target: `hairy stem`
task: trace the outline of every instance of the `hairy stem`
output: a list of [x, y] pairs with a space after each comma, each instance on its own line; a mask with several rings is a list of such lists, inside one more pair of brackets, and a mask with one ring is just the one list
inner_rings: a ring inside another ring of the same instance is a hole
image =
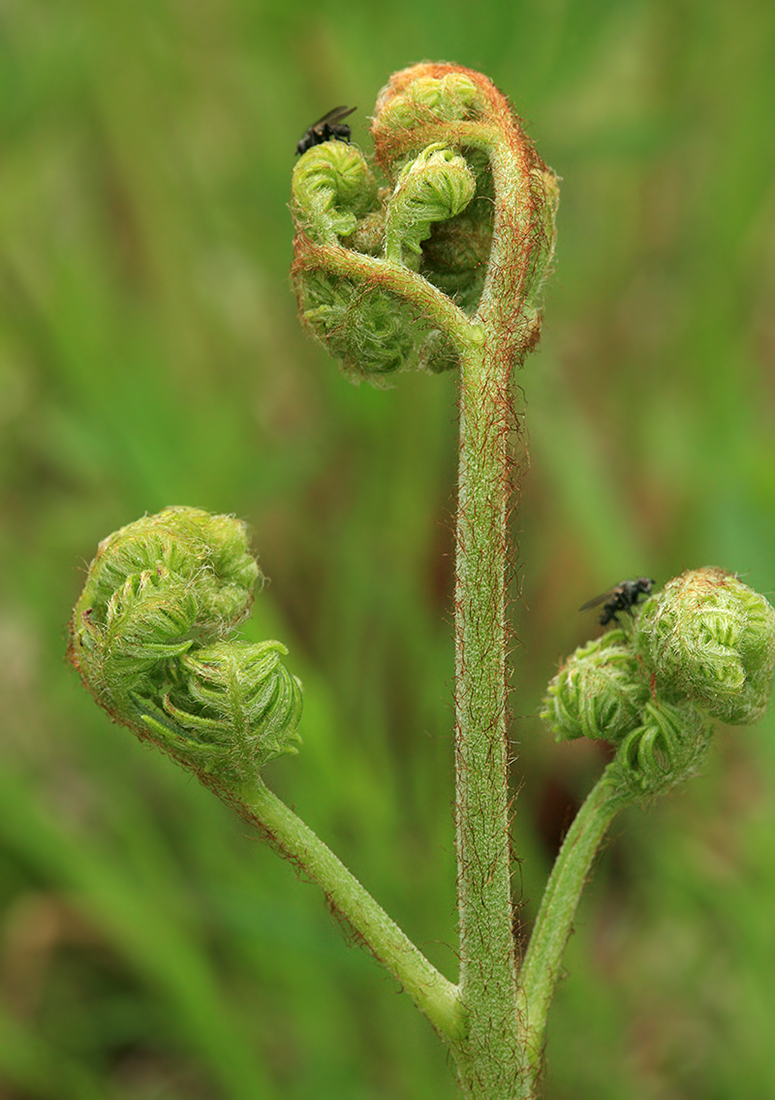
[[512, 923], [509, 832], [506, 663], [507, 649], [505, 573], [510, 479], [508, 428], [508, 370], [491, 342], [480, 349], [468, 349], [462, 358], [456, 585], [456, 802], [461, 973], [460, 995], [469, 1018], [468, 1051], [474, 1073], [468, 1078], [460, 1067], [467, 1097], [513, 1098], [520, 1055], [520, 1036], [516, 1011], [516, 962]]
[[240, 803], [244, 815], [257, 824], [278, 848], [322, 888], [333, 908], [345, 918], [374, 956], [393, 973], [442, 1038], [454, 1046], [463, 1030], [457, 987], [438, 972], [320, 838], [260, 781], [241, 792]]
[[[466, 1100], [515, 1100], [533, 1093], [525, 1068], [523, 1025], [519, 1013], [510, 874], [506, 580], [507, 524], [512, 492], [512, 371], [539, 339], [541, 289], [554, 251], [557, 180], [537, 155], [506, 98], [482, 75], [452, 64], [426, 62], [395, 74], [380, 94], [372, 126], [376, 158], [392, 186], [377, 191], [357, 156], [317, 154], [306, 175], [301, 160], [296, 177], [297, 227], [294, 276], [305, 320], [355, 377], [381, 376], [415, 360], [434, 371], [460, 367], [460, 446], [455, 603], [456, 835], [460, 940], [460, 1009], [463, 1026], [454, 1051]], [[364, 318], [364, 328], [347, 341], [346, 324], [353, 315]], [[348, 239], [365, 251], [349, 250]], [[327, 277], [315, 285], [318, 270]]]

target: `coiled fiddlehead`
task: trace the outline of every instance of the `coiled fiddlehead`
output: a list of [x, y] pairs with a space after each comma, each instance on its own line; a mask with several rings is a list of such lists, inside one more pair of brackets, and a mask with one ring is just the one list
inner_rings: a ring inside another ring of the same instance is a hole
[[556, 178], [540, 160], [505, 97], [482, 74], [451, 64], [421, 63], [394, 75], [378, 97], [372, 128], [376, 162], [387, 183], [380, 188], [360, 149], [334, 140], [315, 146], [299, 158], [292, 179], [292, 211], [296, 228], [292, 274], [302, 320], [354, 380], [377, 378], [414, 365], [436, 372], [458, 366], [461, 345], [474, 338], [474, 325], [486, 321], [496, 324], [502, 358], [515, 361], [535, 344], [539, 333], [541, 291], [554, 248], [554, 223], [558, 194]]
[[531, 1030], [526, 1045], [528, 1063], [537, 1068], [543, 1047], [547, 1013], [576, 906], [599, 845], [616, 814], [627, 805], [646, 802], [699, 773], [712, 741], [712, 718], [739, 725], [760, 718], [769, 697], [775, 665], [775, 612], [766, 600], [724, 570], [708, 568], [683, 573], [634, 610], [632, 630], [615, 629], [576, 651], [549, 685], [542, 714], [559, 741], [583, 736], [606, 739], [616, 747], [614, 757], [581, 807], [564, 840], [540, 906], [522, 969], [522, 1005]]
[[213, 786], [229, 789], [254, 780], [263, 765], [275, 756], [297, 751], [301, 698], [300, 682], [286, 670], [280, 659], [287, 651], [279, 641], [250, 643], [230, 637], [250, 611], [253, 588], [261, 573], [249, 551], [245, 525], [231, 516], [214, 516], [194, 508], [174, 507], [132, 523], [101, 541], [71, 620], [69, 656], [95, 700], [117, 721], [129, 726], [141, 739], [152, 741]]
[[602, 738], [614, 744], [620, 742], [639, 721], [641, 713], [650, 697], [648, 684], [628, 643], [624, 631], [614, 630], [579, 648], [562, 667], [548, 687], [541, 716], [549, 725], [558, 741], [576, 739], [583, 736], [591, 739]]
[[672, 580], [637, 609], [631, 634], [619, 629], [609, 631], [599, 639], [577, 649], [548, 686], [542, 714], [559, 741], [584, 736], [606, 740], [618, 747], [610, 775], [626, 799], [656, 795], [696, 773], [708, 751], [712, 718], [735, 726], [759, 720], [768, 704], [775, 667], [775, 612], [766, 599], [724, 570], [708, 567], [687, 572]]
[[669, 582], [659, 594], [644, 604], [634, 641], [636, 652], [654, 678], [655, 690], [668, 698], [688, 698], [717, 720], [734, 725], [750, 724], [761, 718], [769, 700], [775, 663], [775, 612], [765, 597], [752, 590], [731, 573], [713, 566], [684, 573]]

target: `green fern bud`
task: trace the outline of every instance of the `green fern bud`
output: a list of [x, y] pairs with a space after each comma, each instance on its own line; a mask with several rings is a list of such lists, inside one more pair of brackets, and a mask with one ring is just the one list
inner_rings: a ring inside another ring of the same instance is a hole
[[559, 197], [557, 177], [543, 164], [505, 96], [483, 74], [455, 65], [428, 62], [415, 65], [394, 75], [380, 94], [372, 126], [377, 161], [390, 179], [396, 177], [407, 156], [437, 140], [464, 155], [476, 184], [475, 194], [462, 216], [434, 227], [427, 245], [423, 246], [422, 274], [447, 292], [456, 294], [466, 312], [494, 310], [509, 331], [516, 356], [533, 347], [539, 336], [543, 287], [551, 265], [556, 237], [555, 221]]
[[376, 380], [413, 362], [421, 331], [414, 326], [405, 304], [389, 291], [326, 271], [324, 265], [309, 267], [303, 261], [321, 247], [339, 246], [339, 238], [347, 238], [347, 244], [357, 251], [371, 252], [384, 246], [384, 212], [373, 209], [377, 198], [376, 182], [359, 150], [343, 142], [332, 141], [313, 147], [299, 159], [293, 177], [293, 215], [298, 230], [295, 243], [298, 257], [291, 272], [303, 322], [327, 348], [353, 380]]
[[650, 697], [648, 681], [622, 630], [612, 630], [575, 651], [550, 683], [544, 700], [541, 718], [546, 721], [558, 741], [580, 738], [601, 739], [617, 744], [641, 723], [643, 710]]
[[347, 237], [354, 233], [360, 220], [374, 210], [377, 196], [376, 182], [362, 154], [355, 146], [339, 141], [332, 141], [315, 146], [305, 153], [296, 164], [292, 179], [292, 213], [297, 224], [313, 242], [335, 244], [339, 238]]
[[297, 293], [302, 310], [302, 320], [315, 336], [322, 341], [353, 381], [367, 379], [373, 382], [414, 362], [421, 327], [412, 328], [410, 310], [396, 295], [377, 289], [363, 288], [348, 280], [318, 272], [304, 272], [297, 280]]
[[423, 63], [395, 75], [380, 95], [372, 124], [376, 160], [389, 185], [380, 189], [359, 150], [341, 141], [326, 141], [303, 154], [294, 170], [292, 211], [296, 228], [292, 279], [303, 322], [354, 379], [376, 380], [401, 368], [419, 367], [435, 372], [451, 369], [481, 345], [486, 331], [491, 331], [498, 356], [506, 371], [535, 344], [539, 333], [542, 288], [554, 250], [554, 222], [558, 196], [556, 176], [541, 162], [505, 97], [482, 75], [456, 65]]
[[387, 204], [385, 224], [386, 236], [386, 260], [419, 268], [422, 251], [421, 244], [430, 236], [433, 223], [449, 220], [462, 212], [474, 196], [476, 182], [463, 157], [439, 143], [432, 143], [403, 167]]
[[71, 619], [69, 656], [95, 700], [117, 721], [129, 726], [142, 739], [150, 739], [212, 784], [229, 787], [252, 780], [269, 758], [297, 749], [301, 703], [300, 686], [278, 659], [286, 650], [278, 641], [253, 645], [228, 638], [249, 612], [259, 569], [249, 550], [245, 525], [230, 516], [212, 516], [196, 508], [170, 508], [126, 526], [101, 542]]
[[766, 599], [741, 582], [736, 576], [718, 568], [707, 567], [685, 573], [671, 581], [643, 605], [633, 637], [633, 644], [653, 678], [656, 692], [666, 698], [691, 700], [714, 718], [730, 724], [747, 724], [757, 721], [763, 714], [769, 699], [775, 667], [775, 612]]
[[698, 772], [711, 742], [711, 718], [738, 725], [758, 720], [767, 706], [775, 667], [775, 612], [766, 600], [724, 570], [710, 567], [689, 572], [671, 581], [639, 607], [631, 633], [616, 629], [577, 650], [549, 684], [541, 714], [559, 741], [581, 737], [602, 738], [617, 746], [616, 755], [607, 772], [624, 802], [660, 794]]
[[707, 756], [712, 736], [712, 724], [689, 702], [674, 704], [650, 702], [644, 707], [641, 724], [630, 732], [619, 744], [614, 760], [609, 767], [608, 774], [625, 802], [665, 794], [673, 786], [684, 782], [698, 773]]
[[421, 274], [442, 292], [455, 300], [466, 315], [472, 316], [479, 305], [488, 270], [493, 238], [494, 208], [494, 192], [492, 176], [486, 152], [475, 149], [465, 149], [465, 163], [475, 183], [475, 193], [466, 207], [456, 217], [433, 224], [429, 237], [422, 245]]
[[490, 82], [478, 74], [452, 64], [426, 62], [411, 66], [394, 74], [379, 96], [376, 105], [374, 133], [382, 159], [392, 136], [400, 136], [404, 144], [407, 134], [421, 127], [486, 117], [488, 110], [488, 97], [480, 84]]
[[280, 642], [251, 643], [231, 640], [188, 651], [170, 672], [165, 693], [159, 699], [133, 698], [145, 726], [174, 756], [202, 775], [212, 775], [232, 786], [251, 778], [271, 759], [284, 754], [297, 752], [300, 738], [296, 730], [301, 714], [301, 695], [299, 682], [281, 665], [280, 656], [288, 653]]

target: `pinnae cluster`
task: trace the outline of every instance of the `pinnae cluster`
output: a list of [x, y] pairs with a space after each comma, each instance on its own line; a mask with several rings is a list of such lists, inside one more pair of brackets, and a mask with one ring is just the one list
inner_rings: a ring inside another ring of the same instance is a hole
[[153, 741], [213, 785], [231, 789], [256, 778], [261, 767], [274, 756], [297, 751], [301, 698], [300, 683], [281, 664], [286, 648], [278, 641], [250, 643], [232, 637], [252, 605], [252, 590], [261, 573], [249, 549], [245, 525], [230, 516], [213, 516], [196, 508], [174, 507], [132, 523], [101, 541], [71, 620], [69, 657], [97, 702], [117, 721], [129, 726], [141, 739]]
[[617, 748], [611, 774], [626, 798], [655, 795], [696, 773], [710, 745], [712, 719], [736, 725], [758, 721], [768, 704], [775, 667], [775, 612], [767, 600], [725, 570], [709, 567], [687, 572], [672, 580], [636, 610], [632, 631], [617, 629], [576, 650], [548, 686], [541, 715], [560, 741], [584, 736], [606, 740]]
[[503, 348], [515, 360], [536, 342], [540, 325], [541, 292], [554, 249], [557, 179], [541, 162], [505, 97], [482, 75], [456, 65], [424, 63], [395, 74], [378, 98], [373, 119], [374, 167], [356, 146], [335, 140], [319, 143], [300, 156], [293, 175], [291, 208], [296, 229], [292, 275], [302, 320], [354, 380], [376, 380], [404, 368], [417, 367], [436, 372], [456, 367], [466, 342], [480, 338], [476, 330], [488, 324]]

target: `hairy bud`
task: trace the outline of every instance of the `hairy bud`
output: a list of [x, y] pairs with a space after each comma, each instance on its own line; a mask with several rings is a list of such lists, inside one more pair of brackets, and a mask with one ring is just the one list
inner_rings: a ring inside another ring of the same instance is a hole
[[406, 144], [407, 136], [419, 128], [437, 124], [447, 124], [468, 119], [482, 119], [488, 115], [488, 98], [486, 90], [490, 83], [484, 76], [451, 64], [426, 62], [411, 66], [394, 74], [377, 99], [374, 131], [378, 154], [382, 160], [391, 144], [391, 138], [400, 135], [401, 144]]
[[360, 150], [339, 140], [314, 146], [298, 160], [292, 178], [292, 208], [295, 219], [311, 240], [317, 243], [336, 243], [339, 238], [352, 235], [361, 220], [373, 210], [376, 204], [377, 190], [376, 182]]
[[116, 720], [129, 726], [140, 738], [152, 740], [182, 763], [217, 785], [230, 787], [255, 777], [261, 766], [274, 756], [297, 751], [301, 698], [300, 684], [283, 666], [278, 656], [287, 652], [279, 641], [251, 644], [228, 638], [248, 613], [259, 568], [249, 551], [245, 526], [231, 516], [212, 516], [196, 508], [170, 508], [122, 528], [101, 542], [71, 620], [69, 657], [98, 703]]
[[425, 62], [396, 73], [379, 95], [372, 127], [376, 159], [389, 178], [394, 178], [408, 156], [434, 141], [442, 141], [464, 156], [476, 185], [474, 197], [462, 215], [435, 228], [423, 253], [422, 275], [448, 293], [455, 293], [466, 312], [473, 313], [484, 303], [504, 319], [516, 349], [530, 348], [539, 336], [542, 289], [551, 264], [556, 238], [555, 221], [559, 197], [558, 178], [543, 164], [505, 96], [483, 74], [454, 65]]
[[388, 291], [359, 286], [349, 280], [315, 271], [298, 280], [297, 287], [303, 322], [324, 343], [346, 373], [354, 380], [368, 379], [373, 382], [406, 366], [416, 354], [417, 332], [412, 331], [410, 311], [400, 298]]
[[359, 149], [339, 141], [326, 141], [303, 154], [294, 170], [292, 211], [296, 228], [292, 277], [303, 321], [354, 380], [379, 378], [398, 369], [417, 366], [436, 372], [457, 367], [464, 350], [480, 343], [485, 324], [506, 369], [534, 345], [539, 335], [542, 287], [554, 252], [557, 179], [539, 158], [504, 95], [483, 75], [456, 65], [424, 63], [395, 74], [378, 98], [372, 126], [376, 161], [388, 185], [379, 188]]
[[713, 718], [732, 724], [752, 723], [762, 716], [770, 695], [775, 664], [775, 612], [766, 599], [723, 570], [709, 567], [685, 573], [669, 582], [635, 611], [633, 631], [612, 630], [576, 651], [549, 684], [541, 716], [560, 741], [583, 736], [608, 740], [618, 748], [608, 775], [624, 801], [657, 795], [697, 773], [709, 749]]
[[391, 262], [405, 263], [409, 266], [419, 267], [422, 252], [421, 243], [430, 236], [433, 223], [445, 221], [461, 213], [472, 199], [475, 191], [475, 179], [464, 158], [441, 144], [431, 144], [401, 170], [386, 209], [386, 259]]
[[634, 636], [636, 650], [653, 677], [656, 691], [667, 698], [691, 700], [714, 718], [730, 724], [747, 724], [757, 721], [763, 714], [769, 699], [775, 667], [775, 612], [766, 599], [741, 582], [736, 576], [718, 568], [707, 567], [685, 573], [671, 581], [643, 606]]
[[690, 703], [673, 704], [650, 702], [644, 707], [641, 724], [627, 735], [619, 746], [609, 773], [625, 802], [660, 795], [697, 774], [706, 758], [712, 738], [712, 724]]
[[616, 744], [640, 724], [642, 712], [650, 697], [648, 684], [622, 630], [613, 630], [576, 650], [549, 684], [541, 716], [547, 723], [558, 741], [580, 738], [603, 739]]

